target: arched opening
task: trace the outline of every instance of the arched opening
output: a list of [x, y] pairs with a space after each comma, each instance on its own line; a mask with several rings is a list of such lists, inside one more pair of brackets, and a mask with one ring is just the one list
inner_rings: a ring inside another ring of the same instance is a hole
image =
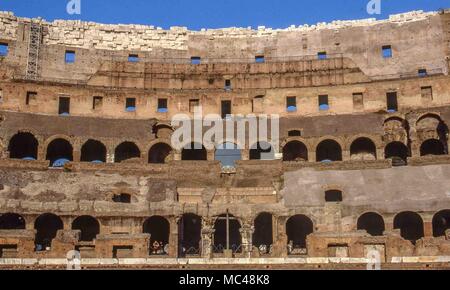
[[[242, 252], [241, 243], [242, 243], [240, 231], [241, 226], [239, 221], [231, 214], [223, 214], [218, 217], [215, 222], [214, 229], [215, 229], [214, 236], [214, 253], [222, 253], [226, 249], [232, 250], [234, 254]], [[227, 224], [228, 226], [229, 239], [227, 239]], [[228, 223], [226, 222], [228, 217]]]
[[49, 160], [52, 167], [63, 167], [65, 163], [70, 162], [68, 161], [73, 161], [73, 148], [69, 141], [60, 138], [54, 140], [48, 145], [47, 149], [46, 160]]
[[433, 229], [433, 236], [436, 237], [446, 236], [446, 231], [450, 229], [450, 210], [444, 210], [439, 212], [434, 215], [432, 223]]
[[205, 148], [202, 144], [198, 143], [190, 143], [192, 144], [188, 144], [183, 148], [182, 153], [182, 160], [190, 161], [199, 160], [207, 160], [207, 152]]
[[166, 163], [168, 158], [170, 155], [172, 151], [172, 149], [168, 144], [164, 143], [159, 143], [154, 145], [153, 145], [149, 151], [148, 162], [152, 164], [162, 164]]
[[421, 156], [434, 155], [444, 155], [445, 153], [445, 148], [441, 141], [439, 140], [433, 139], [429, 139], [425, 141], [424, 141], [421, 146], [420, 151]]
[[392, 159], [392, 162], [393, 166], [403, 166], [407, 164], [408, 150], [408, 149], [406, 145], [400, 142], [392, 142], [385, 146], [385, 159]]
[[183, 256], [189, 255], [199, 255], [200, 253], [201, 229], [202, 225], [202, 221], [200, 216], [193, 214], [184, 214], [181, 219], [179, 225], [179, 229], [180, 251]]
[[325, 162], [342, 161], [342, 151], [341, 147], [338, 142], [337, 142], [333, 140], [330, 139], [322, 141], [317, 147], [316, 150], [316, 161], [319, 162]]
[[283, 161], [308, 161], [308, 152], [307, 148], [302, 142], [298, 141], [292, 141], [288, 143], [283, 147]]
[[249, 154], [249, 159], [252, 160], [271, 160], [275, 159], [275, 153], [273, 148], [270, 143], [266, 142], [258, 142], [251, 147]]
[[42, 251], [49, 250], [51, 247], [52, 240], [56, 237], [57, 231], [63, 229], [63, 223], [59, 216], [49, 213], [40, 215], [35, 222], [34, 227], [36, 231], [35, 242], [37, 252], [38, 251]]
[[139, 149], [137, 145], [135, 143], [131, 142], [124, 142], [122, 143], [116, 147], [115, 152], [115, 163], [120, 163], [127, 160], [138, 158], [140, 158], [141, 154]]
[[93, 241], [100, 232], [100, 225], [98, 221], [94, 217], [90, 216], [80, 216], [75, 219], [72, 223], [72, 230], [81, 230], [80, 241], [86, 242], [90, 242]]
[[0, 230], [14, 230], [25, 229], [25, 220], [21, 215], [14, 213], [5, 213], [0, 216]]
[[254, 221], [253, 245], [259, 249], [260, 254], [267, 254], [271, 252], [271, 247], [273, 243], [273, 218], [272, 214], [268, 213], [260, 213]]
[[170, 230], [170, 225], [169, 221], [165, 218], [161, 216], [152, 216], [145, 221], [143, 227], [143, 232], [150, 234], [150, 244], [149, 255], [168, 255], [168, 249]]
[[376, 147], [374, 143], [371, 139], [364, 137], [356, 139], [350, 146], [350, 151], [351, 159], [354, 160], [376, 160]]
[[357, 225], [357, 229], [360, 230], [366, 230], [366, 232], [372, 236], [382, 236], [385, 230], [385, 224], [382, 216], [376, 213], [372, 212], [369, 212], [362, 215], [358, 218]]
[[313, 223], [310, 218], [304, 215], [295, 215], [288, 219], [286, 226], [286, 230], [288, 245], [288, 254], [307, 254], [307, 245], [306, 241], [309, 234], [313, 233]]
[[90, 139], [85, 143], [84, 144], [81, 149], [81, 161], [84, 162], [102, 163], [106, 162], [106, 158], [107, 152], [105, 145], [99, 141]]
[[15, 159], [33, 160], [37, 160], [38, 150], [38, 142], [34, 135], [30, 133], [26, 132], [22, 132], [13, 136], [10, 140], [8, 148], [10, 158]]
[[241, 155], [241, 151], [236, 144], [232, 143], [224, 143], [220, 145], [216, 148], [215, 155], [215, 160], [217, 160], [221, 162], [221, 166], [224, 167], [235, 167], [235, 162], [242, 159]]
[[402, 212], [395, 216], [394, 221], [394, 229], [400, 229], [401, 235], [405, 240], [410, 240], [414, 245], [416, 241], [424, 237], [424, 230], [423, 223], [422, 219], [419, 214], [412, 212]]

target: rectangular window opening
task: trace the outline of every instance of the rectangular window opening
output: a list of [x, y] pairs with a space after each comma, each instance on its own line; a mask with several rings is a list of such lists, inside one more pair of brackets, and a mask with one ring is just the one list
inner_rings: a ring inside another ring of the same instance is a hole
[[324, 111], [329, 110], [329, 106], [328, 95], [319, 95], [319, 109], [320, 111]]
[[59, 109], [58, 111], [59, 115], [66, 116], [70, 114], [70, 98], [68, 97], [59, 97]]
[[393, 112], [397, 112], [398, 111], [398, 107], [397, 92], [388, 92], [386, 96], [387, 96], [387, 111], [391, 113]]
[[256, 56], [255, 57], [255, 62], [258, 63], [265, 63], [265, 56], [263, 55], [258, 55]]
[[158, 105], [157, 112], [162, 113], [166, 113], [168, 112], [168, 108], [167, 99], [166, 99], [160, 98], [162, 99], [158, 99]]
[[225, 80], [225, 90], [231, 90], [231, 80]]
[[360, 110], [364, 108], [363, 93], [353, 93], [353, 103], [354, 109]]
[[131, 62], [139, 62], [139, 56], [136, 54], [130, 54], [128, 57], [128, 61]]
[[424, 86], [426, 87], [421, 87], [421, 93], [422, 99], [431, 101], [432, 99], [433, 101], [433, 96], [432, 87], [430, 86]]
[[296, 112], [297, 110], [297, 105], [296, 98], [295, 96], [291, 96], [286, 98], [286, 108], [287, 112]]
[[30, 103], [33, 103], [37, 98], [37, 94], [38, 93], [29, 91], [28, 93], [27, 91], [26, 98], [26, 105], [30, 105]]
[[196, 65], [202, 64], [201, 63], [201, 57], [191, 57], [191, 64]]
[[0, 56], [4, 56], [3, 57], [8, 55], [8, 53], [9, 47], [7, 43], [0, 43]]
[[427, 74], [427, 70], [425, 69], [419, 69], [418, 72], [418, 76], [421, 77], [425, 77], [429, 74]]
[[66, 51], [65, 54], [65, 62], [68, 63], [74, 63], [76, 58], [76, 56], [75, 51]]
[[134, 98], [126, 98], [126, 111], [129, 112], [135, 112], [136, 110], [136, 99]]
[[383, 58], [391, 58], [392, 56], [392, 49], [390, 45], [384, 45], [386, 46], [382, 46], [382, 52]]
[[197, 107], [201, 104], [200, 103], [199, 99], [192, 99], [190, 100], [189, 101], [189, 112], [193, 113], [196, 107]]
[[103, 104], [103, 97], [98, 96], [94, 96], [96, 97], [93, 97], [93, 109], [95, 110], [101, 108]]
[[327, 53], [324, 51], [320, 52], [319, 51], [317, 55], [319, 60], [322, 60], [327, 59]]
[[221, 115], [223, 119], [227, 118], [230, 114], [231, 116], [231, 101], [227, 100], [221, 102]]

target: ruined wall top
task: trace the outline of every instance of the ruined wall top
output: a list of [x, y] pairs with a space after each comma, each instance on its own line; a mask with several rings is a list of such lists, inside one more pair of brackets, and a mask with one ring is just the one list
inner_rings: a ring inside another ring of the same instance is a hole
[[239, 28], [235, 27], [219, 29], [202, 29], [198, 31], [189, 30], [185, 27], [172, 27], [168, 30], [153, 26], [141, 25], [128, 25], [120, 24], [116, 25], [85, 22], [78, 20], [56, 20], [50, 23], [40, 17], [34, 19], [17, 17], [11, 12], [0, 11], [0, 34], [3, 38], [12, 40], [16, 38], [18, 23], [38, 22], [49, 29], [44, 35], [44, 43], [50, 45], [55, 44], [73, 46], [83, 48], [91, 48], [115, 50], [131, 49], [150, 50], [154, 47], [183, 50], [187, 49], [189, 37], [202, 36], [212, 39], [221, 38], [243, 38], [272, 37], [284, 32], [307, 32], [329, 29], [333, 30], [354, 27], [362, 27], [390, 23], [400, 25], [416, 21], [422, 21], [438, 13], [436, 12], [413, 11], [407, 13], [392, 15], [388, 19], [380, 20], [373, 18], [357, 20], [340, 20], [329, 23], [318, 23], [314, 25], [303, 25], [297, 26], [293, 25], [284, 29], [274, 29], [261, 26], [256, 29], [250, 28]]

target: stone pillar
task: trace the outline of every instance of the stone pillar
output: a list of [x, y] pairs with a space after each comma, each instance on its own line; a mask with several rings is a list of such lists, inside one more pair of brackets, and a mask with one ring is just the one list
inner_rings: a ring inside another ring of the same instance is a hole
[[207, 217], [202, 219], [201, 240], [200, 251], [201, 249], [201, 257], [209, 259], [212, 258], [212, 248], [214, 241], [214, 235], [215, 231], [214, 226], [214, 220], [211, 218]]
[[287, 244], [286, 223], [288, 217], [278, 217], [274, 216], [276, 226], [274, 230], [276, 231], [274, 234], [275, 237], [272, 250], [272, 253], [271, 253], [273, 257], [287, 257]]
[[343, 150], [342, 153], [342, 161], [347, 161], [351, 160], [350, 151], [348, 150]]
[[308, 151], [308, 162], [316, 162], [316, 151]]
[[254, 226], [253, 226], [251, 221], [244, 221], [242, 226], [239, 231], [240, 231], [242, 242], [242, 249], [243, 253], [246, 257], [250, 257], [252, 253], [253, 249], [253, 241], [252, 241], [254, 230]]
[[207, 160], [210, 161], [214, 161], [215, 159], [215, 151], [213, 150], [211, 151], [207, 151]]
[[385, 160], [385, 152], [384, 148], [378, 148], [376, 151], [377, 156], [376, 157], [377, 160]]
[[246, 150], [241, 150], [241, 159], [244, 160], [249, 160], [249, 150], [245, 149]]
[[170, 225], [169, 246], [169, 251], [168, 256], [171, 258], [177, 258], [178, 256], [178, 246], [179, 242], [178, 235], [178, 226], [180, 218], [181, 217], [170, 217], [169, 220]]
[[78, 151], [73, 151], [73, 162], [80, 162], [81, 158], [81, 152], [77, 150]]

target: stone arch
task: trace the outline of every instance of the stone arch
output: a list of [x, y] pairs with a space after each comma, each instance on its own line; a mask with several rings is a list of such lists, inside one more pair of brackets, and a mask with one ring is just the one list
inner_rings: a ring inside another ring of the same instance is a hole
[[256, 246], [261, 254], [269, 254], [271, 246], [274, 242], [273, 237], [273, 224], [274, 218], [272, 214], [267, 212], [262, 212], [255, 218], [254, 223], [254, 231], [252, 239], [253, 241], [253, 245]]
[[308, 235], [312, 234], [314, 230], [313, 222], [310, 218], [305, 215], [300, 214], [292, 216], [287, 220], [286, 225], [286, 230], [288, 245], [289, 253], [293, 253], [297, 249], [307, 249], [307, 239]]
[[410, 241], [415, 245], [416, 241], [424, 237], [424, 230], [423, 221], [420, 215], [414, 212], [401, 212], [395, 216], [394, 221], [394, 229], [400, 229], [401, 236], [406, 240]]
[[89, 242], [93, 241], [100, 232], [100, 225], [97, 219], [91, 216], [78, 216], [72, 223], [72, 230], [81, 230], [80, 241]]
[[66, 163], [73, 160], [73, 147], [71, 143], [67, 140], [62, 138], [56, 138], [49, 143], [47, 147], [46, 160], [49, 160], [52, 167], [62, 167]]
[[340, 144], [336, 140], [332, 139], [325, 139], [318, 144], [316, 148], [316, 161], [319, 162], [325, 162], [342, 161], [342, 148]]
[[56, 236], [58, 230], [63, 230], [64, 226], [63, 222], [60, 217], [54, 214], [50, 213], [46, 213], [41, 215], [35, 220], [34, 227], [36, 231], [35, 240], [36, 250], [41, 251], [45, 250], [51, 247], [52, 241]]
[[275, 152], [273, 146], [269, 143], [271, 142], [262, 141], [258, 141], [258, 142], [254, 144], [250, 147], [249, 154], [249, 159], [252, 160], [271, 160], [275, 159]]
[[206, 161], [207, 159], [207, 151], [203, 144], [192, 142], [192, 143], [185, 145], [181, 153], [181, 158], [182, 160], [193, 161], [202, 161], [200, 160]]
[[392, 159], [392, 164], [395, 166], [407, 165], [407, 159], [410, 154], [409, 155], [409, 150], [407, 146], [403, 143], [401, 142], [395, 141], [386, 145], [384, 152], [385, 152], [385, 159]]
[[283, 146], [283, 161], [308, 161], [308, 150], [306, 146], [303, 142], [295, 140], [289, 142]]
[[[227, 230], [226, 225], [227, 225], [226, 220], [226, 214], [221, 214], [223, 215], [218, 216], [214, 224], [214, 230], [215, 228], [214, 237], [214, 252], [219, 253], [223, 252], [223, 250], [227, 248], [227, 243], [226, 234]], [[242, 239], [240, 231], [241, 227], [241, 223], [231, 214], [229, 214], [229, 249], [236, 253], [242, 251], [241, 245], [242, 243]]]
[[439, 141], [442, 145], [444, 154], [447, 154], [448, 150], [448, 135], [449, 131], [448, 127], [438, 114], [432, 113], [428, 113], [421, 115], [418, 119], [416, 123], [416, 129], [418, 142], [423, 144], [426, 141], [430, 139], [435, 139]]
[[184, 213], [179, 222], [179, 241], [180, 251], [181, 255], [193, 255], [200, 254], [201, 231], [202, 227], [202, 217], [192, 213]]
[[163, 164], [167, 162], [169, 160], [173, 150], [171, 146], [164, 142], [154, 144], [149, 150], [148, 157], [148, 163], [157, 164]]
[[432, 224], [433, 230], [433, 236], [436, 237], [446, 236], [446, 231], [450, 229], [450, 209], [448, 209], [440, 211], [433, 216]]
[[376, 160], [377, 157], [376, 152], [376, 146], [375, 144], [370, 138], [366, 137], [359, 137], [352, 142], [350, 146], [350, 155], [352, 160]]
[[382, 236], [385, 230], [385, 225], [383, 217], [379, 214], [374, 212], [366, 212], [359, 217], [357, 221], [357, 230], [365, 230], [369, 235], [374, 236]]
[[8, 149], [10, 158], [14, 159], [37, 160], [38, 156], [38, 151], [39, 143], [36, 137], [32, 133], [26, 132], [19, 132], [12, 137], [9, 142]]
[[143, 233], [147, 233], [150, 234], [150, 240], [149, 251], [150, 255], [163, 255], [161, 254], [168, 255], [167, 248], [168, 243], [169, 245], [170, 233], [170, 222], [164, 217], [155, 215], [145, 220], [143, 227]]
[[128, 160], [137, 159], [141, 157], [141, 152], [139, 148], [136, 144], [136, 143], [128, 141], [125, 141], [118, 145], [115, 149], [115, 163], [120, 163]]
[[84, 143], [81, 148], [81, 162], [87, 162], [102, 163], [106, 162], [107, 152], [106, 146], [101, 142], [97, 140], [90, 139]]
[[242, 160], [242, 154], [239, 145], [236, 144], [231, 142], [226, 142], [217, 146], [215, 153], [215, 160], [217, 160], [221, 162], [222, 167], [235, 167], [236, 163], [236, 161]]
[[16, 213], [5, 213], [1, 215], [0, 216], [0, 230], [8, 230], [25, 229], [26, 227], [26, 222], [23, 216], [20, 215]]
[[437, 155], [445, 155], [445, 147], [440, 140], [434, 139], [427, 139], [421, 144], [420, 151], [420, 156]]

